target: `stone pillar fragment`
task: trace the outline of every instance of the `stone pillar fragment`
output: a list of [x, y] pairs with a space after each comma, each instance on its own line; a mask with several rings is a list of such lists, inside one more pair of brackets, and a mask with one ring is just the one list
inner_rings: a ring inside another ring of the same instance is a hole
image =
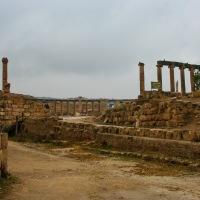
[[[161, 82], [161, 88], [162, 86], [162, 67], [164, 66], [161, 65], [157, 65], [157, 81], [160, 82]], [[162, 91], [162, 87], [161, 89], [158, 89], [158, 91]]]
[[3, 90], [5, 94], [9, 94], [10, 92], [10, 83], [8, 83], [8, 74], [7, 69], [8, 71], [7, 67], [8, 59], [6, 58], [2, 58], [2, 65], [3, 63], [2, 72], [2, 90]]
[[194, 92], [195, 91], [195, 87], [194, 76], [194, 67], [190, 67], [192, 68], [189, 68], [190, 74], [190, 78], [191, 88], [191, 92]]
[[144, 63], [140, 63], [140, 61], [138, 65], [140, 68], [140, 95], [143, 96], [144, 96], [145, 88], [145, 84], [144, 69]]
[[175, 87], [174, 74], [174, 65], [170, 65], [169, 67], [170, 75], [170, 90], [171, 92], [175, 92]]
[[181, 85], [181, 91], [182, 95], [185, 95], [186, 94], [185, 83], [185, 76], [184, 69], [185, 71], [185, 66], [184, 65], [178, 69], [180, 69]]

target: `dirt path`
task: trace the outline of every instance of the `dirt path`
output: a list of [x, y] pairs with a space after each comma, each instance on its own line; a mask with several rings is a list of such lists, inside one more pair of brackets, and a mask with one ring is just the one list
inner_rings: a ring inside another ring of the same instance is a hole
[[174, 199], [189, 200], [195, 200], [200, 199], [200, 177], [194, 175], [178, 177], [164, 176], [150, 176], [138, 175], [134, 172], [137, 168], [137, 163], [132, 161], [124, 161], [111, 158], [106, 158], [98, 160], [90, 160], [80, 161], [75, 159], [53, 155], [33, 149], [28, 148], [19, 143], [9, 142], [9, 170], [12, 175], [20, 178], [20, 184], [15, 184], [7, 197], [5, 197], [5, 200], [83, 200], [111, 200], [115, 199], [156, 200], [164, 199], [169, 200]]

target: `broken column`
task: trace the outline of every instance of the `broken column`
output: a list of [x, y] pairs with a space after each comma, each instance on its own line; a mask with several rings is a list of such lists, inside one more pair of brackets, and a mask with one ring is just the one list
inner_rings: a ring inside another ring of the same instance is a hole
[[194, 76], [194, 69], [193, 65], [190, 69], [189, 67], [190, 74], [190, 78], [191, 88], [191, 92], [194, 92], [195, 91], [195, 87]]
[[174, 65], [169, 65], [170, 75], [170, 90], [171, 92], [175, 92], [175, 88], [174, 75]]
[[8, 59], [6, 58], [2, 58], [2, 62], [3, 66], [2, 71], [2, 90], [3, 90], [5, 94], [9, 94], [10, 92], [10, 83], [8, 83], [8, 76], [7, 67]]
[[145, 87], [145, 83], [144, 80], [145, 82], [144, 78], [145, 80], [144, 75], [144, 63], [140, 63], [140, 61], [138, 65], [140, 68], [140, 95], [143, 96], [144, 96]]
[[185, 74], [184, 73], [185, 67], [184, 63], [183, 66], [179, 68], [180, 70], [181, 86], [181, 91], [182, 95], [185, 95], [186, 92], [185, 87]]
[[157, 65], [157, 78], [158, 82], [161, 82], [161, 89], [158, 89], [158, 91], [162, 91], [162, 67], [164, 66], [161, 65]]

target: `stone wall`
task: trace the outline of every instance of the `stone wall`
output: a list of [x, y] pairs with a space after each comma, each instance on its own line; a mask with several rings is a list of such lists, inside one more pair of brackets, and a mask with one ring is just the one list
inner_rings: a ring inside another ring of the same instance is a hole
[[8, 158], [8, 137], [7, 133], [0, 133], [0, 177], [5, 178], [7, 176], [8, 172], [8, 166], [7, 162]]
[[[83, 102], [82, 103], [82, 111], [80, 114], [79, 104], [78, 100], [56, 100], [38, 99], [30, 96], [14, 94], [10, 94], [9, 96], [1, 95], [0, 96], [0, 121], [6, 122], [11, 122], [16, 120], [16, 116], [22, 116], [22, 112], [25, 118], [26, 117], [40, 117], [59, 116], [63, 116], [81, 114], [86, 114], [85, 109], [87, 103]], [[98, 101], [89, 100], [87, 104], [88, 114], [87, 112], [88, 115], [92, 115], [99, 114], [99, 105]], [[100, 106], [101, 104], [100, 110], [104, 112], [107, 108], [106, 109], [107, 104], [107, 100], [102, 100]]]
[[117, 125], [127, 125], [136, 126], [137, 122], [140, 127], [180, 127], [187, 124], [192, 120], [199, 115], [200, 111], [200, 104], [194, 104], [188, 101], [168, 99], [163, 101], [155, 100], [143, 101], [137, 102], [133, 102], [129, 104], [120, 106], [115, 108], [111, 110], [106, 111], [102, 116], [97, 119], [98, 122]]
[[16, 119], [16, 116], [22, 116], [22, 113], [24, 113], [24, 116], [27, 117], [45, 117], [50, 116], [51, 111], [50, 109], [46, 109], [43, 102], [39, 100], [32, 98], [28, 96], [20, 95], [11, 95], [9, 96], [1, 96], [0, 99], [0, 120], [3, 121], [11, 121]]
[[[180, 97], [181, 95], [181, 93], [179, 92], [170, 92], [162, 91], [152, 90], [150, 91], [144, 91], [144, 95], [143, 96], [139, 96], [139, 98], [150, 99], [161, 98], [176, 97]], [[190, 93], [187, 95], [191, 95]]]
[[182, 130], [178, 129], [174, 130], [166, 129], [137, 129], [133, 127], [129, 127], [111, 126], [94, 124], [80, 123], [71, 123], [54, 119], [55, 118], [45, 118], [41, 119], [26, 119], [23, 124], [21, 131], [22, 138], [26, 137], [30, 137], [37, 141], [45, 140], [43, 141], [60, 140], [73, 140], [77, 141], [86, 140], [95, 140], [101, 144], [106, 144], [120, 150], [133, 151], [137, 150], [157, 152], [163, 153], [172, 156], [176, 156], [188, 158], [200, 158], [200, 131]]

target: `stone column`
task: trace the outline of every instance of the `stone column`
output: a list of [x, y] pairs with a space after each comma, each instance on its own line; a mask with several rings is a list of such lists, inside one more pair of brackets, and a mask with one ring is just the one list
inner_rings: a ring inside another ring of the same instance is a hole
[[194, 92], [195, 91], [195, 87], [194, 76], [194, 69], [193, 65], [190, 69], [189, 67], [190, 74], [190, 78], [191, 88], [191, 92]]
[[185, 68], [184, 63], [183, 66], [179, 68], [180, 70], [181, 84], [181, 91], [182, 95], [185, 95], [186, 94], [185, 83], [185, 76], [184, 72]]
[[143, 96], [144, 96], [145, 88], [145, 84], [144, 69], [144, 63], [140, 63], [140, 61], [138, 65], [140, 68], [140, 95]]
[[73, 110], [74, 108], [73, 113], [74, 117], [76, 114], [76, 102], [74, 100], [74, 105]]
[[[157, 81], [160, 82], [161, 82], [161, 87], [162, 85], [162, 67], [164, 66], [160, 65], [157, 65]], [[162, 87], [161, 89], [158, 89], [158, 91], [162, 91]]]
[[10, 84], [8, 82], [8, 74], [7, 69], [8, 71], [7, 67], [8, 59], [6, 58], [2, 58], [2, 65], [3, 63], [2, 72], [2, 91], [3, 89], [4, 93], [9, 94], [10, 92]]
[[79, 112], [81, 115], [82, 111], [82, 96], [80, 96], [79, 99]]
[[170, 90], [171, 92], [175, 92], [175, 87], [174, 74], [174, 70], [175, 66], [174, 65], [170, 65], [169, 67], [170, 75]]
[[176, 91], [178, 94], [178, 81], [176, 81]]
[[88, 116], [88, 101], [86, 101], [86, 116]]

